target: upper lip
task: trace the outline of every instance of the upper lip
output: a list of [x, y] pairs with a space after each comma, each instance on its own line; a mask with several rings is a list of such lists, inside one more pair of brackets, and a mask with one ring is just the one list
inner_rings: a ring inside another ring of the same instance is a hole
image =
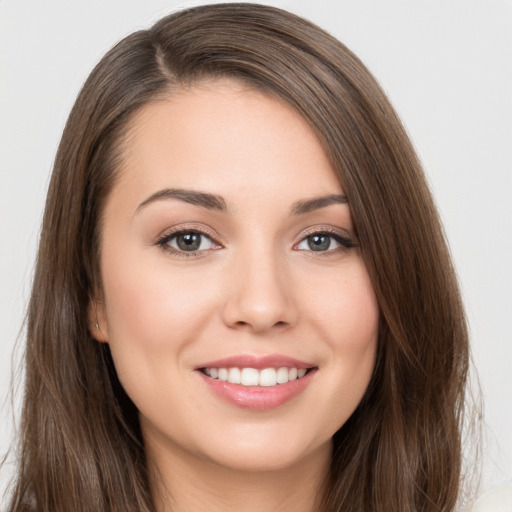
[[289, 368], [306, 369], [314, 367], [316, 365], [290, 357], [278, 354], [271, 354], [263, 356], [245, 355], [238, 355], [207, 362], [196, 367], [196, 369], [209, 368], [231, 368], [235, 367], [242, 368], [253, 368], [258, 369], [287, 367]]

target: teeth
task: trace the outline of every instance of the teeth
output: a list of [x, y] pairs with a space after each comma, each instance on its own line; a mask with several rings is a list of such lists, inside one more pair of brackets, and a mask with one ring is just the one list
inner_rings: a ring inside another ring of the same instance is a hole
[[276, 380], [278, 384], [288, 383], [289, 379], [289, 372], [288, 368], [279, 368], [276, 373]]
[[240, 384], [241, 382], [241, 372], [239, 368], [230, 368], [228, 374], [228, 382], [236, 384]]
[[259, 374], [258, 370], [251, 368], [243, 368], [241, 371], [241, 384], [245, 386], [257, 386], [259, 383]]
[[264, 369], [260, 372], [259, 379], [259, 385], [262, 386], [275, 386], [277, 383], [277, 379], [276, 370], [272, 368], [266, 368], [268, 369]]
[[307, 369], [288, 368], [284, 367], [278, 368], [267, 368], [260, 370], [252, 368], [235, 368], [207, 368], [203, 369], [203, 373], [215, 379], [235, 384], [241, 384], [245, 386], [257, 386], [268, 387], [286, 383], [303, 377], [307, 373]]

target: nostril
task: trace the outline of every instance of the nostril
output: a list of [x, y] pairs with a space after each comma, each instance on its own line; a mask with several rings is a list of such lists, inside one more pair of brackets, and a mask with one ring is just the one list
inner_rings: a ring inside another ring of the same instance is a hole
[[[255, 322], [253, 323], [241, 320], [236, 322], [231, 326], [237, 328], [255, 330], [259, 331], [260, 330], [265, 330], [268, 328], [259, 325]], [[272, 328], [283, 328], [288, 327], [289, 323], [285, 321], [278, 321], [273, 324], [267, 324]]]

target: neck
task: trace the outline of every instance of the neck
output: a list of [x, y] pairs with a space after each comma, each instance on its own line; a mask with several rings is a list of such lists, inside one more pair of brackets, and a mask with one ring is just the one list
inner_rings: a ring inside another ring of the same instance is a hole
[[260, 512], [264, 510], [278, 510], [282, 512], [316, 512], [323, 496], [324, 487], [328, 477], [329, 465], [332, 446], [328, 445], [285, 468], [260, 471], [250, 471], [221, 466], [208, 460], [198, 460], [195, 456], [176, 450], [163, 454], [161, 450], [155, 454], [148, 446], [148, 459], [152, 464], [150, 470], [153, 493], [157, 512], [187, 512], [208, 510], [208, 512]]

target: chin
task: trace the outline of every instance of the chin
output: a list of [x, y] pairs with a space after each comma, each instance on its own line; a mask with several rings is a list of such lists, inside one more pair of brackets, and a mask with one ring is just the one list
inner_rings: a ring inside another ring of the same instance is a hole
[[226, 444], [217, 442], [210, 448], [209, 453], [203, 452], [211, 462], [224, 468], [241, 472], [269, 472], [285, 470], [312, 458], [319, 456], [324, 457], [326, 453], [330, 455], [332, 448], [332, 439], [330, 438], [322, 443], [317, 443], [309, 445], [297, 439], [281, 438], [272, 440], [262, 436], [251, 438], [255, 442], [250, 442], [246, 439], [242, 442], [235, 442], [231, 441]]

